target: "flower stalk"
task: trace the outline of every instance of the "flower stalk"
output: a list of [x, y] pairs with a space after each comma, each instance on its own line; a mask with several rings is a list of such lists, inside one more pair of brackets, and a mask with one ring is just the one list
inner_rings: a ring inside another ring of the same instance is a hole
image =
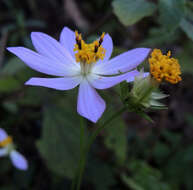
[[92, 134], [89, 139], [87, 145], [86, 143], [85, 149], [80, 149], [83, 150], [83, 153], [81, 153], [81, 156], [79, 164], [80, 164], [78, 171], [78, 175], [77, 184], [76, 190], [80, 190], [80, 188], [84, 172], [86, 164], [87, 157], [90, 149], [94, 141], [100, 132], [107, 126], [115, 119], [120, 116], [123, 112], [127, 110], [127, 109], [128, 108], [124, 107], [122, 108], [117, 112], [113, 114], [110, 118], [105, 121], [103, 125], [99, 126]]

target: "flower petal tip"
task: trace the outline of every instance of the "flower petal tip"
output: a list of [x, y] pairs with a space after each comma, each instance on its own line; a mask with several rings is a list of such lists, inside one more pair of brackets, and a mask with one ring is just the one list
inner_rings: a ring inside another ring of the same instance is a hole
[[106, 108], [106, 103], [104, 102], [103, 101], [101, 106], [100, 104], [100, 109], [99, 113], [97, 109], [95, 113], [96, 114], [91, 114], [84, 111], [86, 110], [82, 111], [81, 111], [79, 107], [77, 110], [78, 114], [85, 118], [94, 123], [97, 123], [98, 121], [102, 116]]
[[103, 113], [105, 109], [104, 107], [104, 109], [101, 113], [101, 114], [96, 117], [94, 116], [88, 116], [84, 114], [83, 114], [78, 111], [78, 114], [85, 118], [94, 123], [97, 123], [100, 118], [101, 118]]
[[30, 79], [23, 84], [25, 85], [31, 85], [32, 78]]
[[19, 54], [23, 54], [22, 53], [26, 48], [19, 46], [15, 47], [7, 47], [6, 49], [10, 52], [19, 57], [21, 55]]
[[78, 96], [77, 111], [80, 115], [95, 123], [97, 122], [102, 115], [106, 107], [106, 103], [105, 102], [99, 95], [96, 91], [87, 81], [84, 81], [80, 84]]
[[148, 54], [153, 50], [150, 48], [136, 48], [140, 51], [142, 52], [140, 53]]
[[16, 54], [14, 53], [15, 51], [16, 50], [20, 47], [7, 47], [6, 49], [10, 52]]
[[31, 32], [31, 39], [34, 40], [32, 39], [36, 38], [41, 35], [44, 35], [44, 33], [40, 32]]
[[28, 162], [24, 156], [15, 150], [13, 150], [12, 152], [11, 150], [10, 157], [10, 158], [13, 164], [17, 169], [22, 170], [27, 170], [28, 168]]

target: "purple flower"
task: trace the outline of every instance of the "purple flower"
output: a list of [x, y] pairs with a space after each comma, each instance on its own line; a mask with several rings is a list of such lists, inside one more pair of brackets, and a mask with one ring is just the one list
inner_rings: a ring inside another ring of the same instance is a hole
[[9, 156], [13, 165], [18, 169], [23, 170], [27, 170], [28, 168], [28, 163], [24, 156], [20, 154], [20, 153], [15, 150], [13, 142], [11, 137], [7, 135], [6, 131], [1, 128], [0, 129], [0, 157], [7, 156]]
[[138, 71], [134, 69], [146, 58], [150, 51], [148, 48], [137, 48], [124, 53], [110, 60], [109, 61], [113, 48], [112, 38], [108, 34], [100, 36], [100, 39], [95, 41], [91, 44], [86, 44], [82, 39], [81, 35], [76, 32], [71, 31], [68, 27], [64, 27], [60, 36], [59, 42], [44, 33], [36, 32], [32, 32], [31, 37], [34, 47], [38, 53], [22, 47], [13, 47], [7, 48], [8, 50], [17, 56], [31, 68], [42, 73], [43, 73], [59, 77], [57, 78], [32, 78], [25, 83], [26, 85], [41, 86], [61, 90], [68, 90], [74, 88], [79, 85], [79, 89], [77, 106], [77, 110], [79, 114], [93, 122], [96, 122], [100, 118], [106, 107], [105, 102], [99, 95], [95, 89], [107, 89], [125, 80], [129, 82], [134, 80], [134, 77], [138, 75]]

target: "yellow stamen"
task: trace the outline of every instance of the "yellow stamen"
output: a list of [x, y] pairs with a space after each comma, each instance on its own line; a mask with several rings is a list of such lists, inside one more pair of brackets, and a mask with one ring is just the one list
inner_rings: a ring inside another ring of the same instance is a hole
[[99, 60], [100, 58], [102, 61], [105, 55], [105, 51], [107, 51], [102, 47], [101, 43], [102, 44], [105, 33], [102, 34], [98, 42], [98, 40], [97, 40], [90, 44], [86, 44], [84, 40], [83, 41], [80, 33], [79, 35], [77, 31], [75, 31], [76, 38], [76, 42], [74, 50], [76, 53], [75, 52], [75, 57], [77, 62], [86, 63], [88, 64], [93, 63]]
[[162, 80], [164, 80], [173, 84], [175, 84], [182, 80], [180, 74], [181, 76], [180, 64], [179, 66], [178, 60], [174, 58], [170, 58], [171, 54], [170, 50], [167, 54], [168, 55], [163, 55], [160, 49], [154, 49], [152, 53], [151, 52], [151, 57], [149, 58], [150, 70], [151, 74], [158, 82], [162, 82]]
[[8, 137], [4, 139], [4, 140], [0, 142], [0, 147], [4, 147], [7, 146], [7, 145], [12, 143], [12, 137], [8, 136]]

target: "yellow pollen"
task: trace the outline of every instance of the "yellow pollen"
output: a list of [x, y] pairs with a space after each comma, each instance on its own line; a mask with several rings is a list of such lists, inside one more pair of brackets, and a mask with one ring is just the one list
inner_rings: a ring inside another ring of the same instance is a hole
[[8, 136], [8, 137], [4, 139], [4, 140], [0, 142], [0, 147], [4, 147], [11, 143], [12, 143], [12, 137]]
[[93, 43], [87, 44], [84, 42], [86, 41], [82, 40], [82, 37], [80, 33], [79, 35], [77, 31], [75, 31], [76, 38], [76, 42], [74, 50], [75, 52], [75, 57], [77, 62], [86, 63], [88, 64], [96, 62], [100, 59], [103, 60], [103, 59], [105, 55], [106, 50], [102, 47], [102, 44], [105, 33], [102, 34], [99, 40], [94, 41]]
[[152, 53], [151, 52], [151, 57], [149, 58], [150, 70], [151, 74], [158, 82], [162, 82], [162, 80], [164, 80], [173, 84], [175, 84], [182, 80], [180, 74], [181, 76], [180, 64], [179, 66], [178, 60], [174, 58], [170, 58], [172, 52], [168, 51], [167, 55], [163, 55], [160, 49], [154, 49]]

